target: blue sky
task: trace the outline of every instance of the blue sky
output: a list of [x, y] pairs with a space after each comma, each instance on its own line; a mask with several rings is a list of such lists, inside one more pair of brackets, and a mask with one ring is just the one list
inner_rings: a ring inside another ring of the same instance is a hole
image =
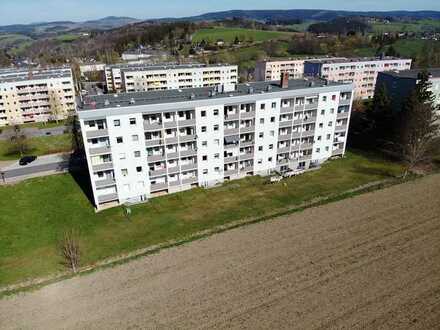
[[292, 0], [183, 0], [164, 0], [160, 1], [144, 0], [0, 0], [0, 25], [59, 20], [71, 20], [78, 21], [99, 18], [106, 16], [129, 16], [139, 18], [177, 17], [188, 16], [207, 12], [234, 9], [334, 9], [357, 10], [440, 10], [440, 0], [350, 0], [310, 0], [306, 1]]

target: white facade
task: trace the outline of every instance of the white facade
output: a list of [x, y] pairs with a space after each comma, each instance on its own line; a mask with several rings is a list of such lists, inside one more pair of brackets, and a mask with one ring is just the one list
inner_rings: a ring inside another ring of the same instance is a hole
[[107, 88], [109, 92], [133, 92], [177, 89], [194, 88], [221, 85], [235, 85], [238, 81], [238, 67], [233, 65], [205, 65], [201, 64], [165, 65], [134, 65], [127, 64], [123, 65], [112, 65], [105, 68]]
[[0, 126], [21, 124], [35, 122], [43, 122], [56, 119], [63, 119], [75, 111], [75, 92], [71, 69], [69, 68], [56, 68], [43, 70], [31, 69], [14, 69], [0, 70]]
[[331, 81], [349, 83], [353, 83], [355, 87], [355, 98], [366, 99], [372, 98], [374, 94], [378, 73], [386, 71], [396, 71], [409, 70], [411, 67], [412, 59], [403, 59], [386, 57], [384, 58], [347, 58], [327, 59], [307, 60], [304, 64], [304, 74], [307, 76], [317, 76]]
[[303, 80], [291, 80], [287, 89], [268, 83], [256, 83], [238, 86], [237, 90], [221, 94], [214, 94], [210, 88], [188, 90], [184, 92], [171, 91], [121, 94], [117, 97], [101, 96], [93, 97], [80, 107], [78, 111], [97, 209], [127, 202], [140, 201], [162, 195], [201, 186], [205, 187], [250, 175], [267, 175], [274, 171], [305, 169], [317, 166], [331, 157], [344, 155], [352, 101], [352, 85], [315, 83]]

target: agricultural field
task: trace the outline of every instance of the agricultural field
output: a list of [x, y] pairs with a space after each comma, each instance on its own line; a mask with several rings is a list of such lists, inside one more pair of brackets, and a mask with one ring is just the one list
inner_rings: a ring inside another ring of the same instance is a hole
[[287, 38], [293, 34], [289, 32], [269, 31], [257, 30], [238, 28], [229, 28], [217, 27], [215, 28], [208, 28], [199, 30], [194, 34], [193, 38], [193, 42], [200, 42], [204, 40], [208, 42], [215, 42], [220, 39], [224, 41], [229, 43], [234, 41], [237, 36], [240, 41], [249, 41], [258, 42], [270, 40], [274, 39]]
[[33, 39], [29, 37], [19, 34], [0, 34], [0, 48], [5, 49], [13, 48], [18, 47], [18, 48], [25, 44], [29, 44], [33, 42]]
[[415, 32], [417, 33], [436, 30], [440, 31], [440, 22], [437, 20], [421, 20], [413, 22], [393, 22], [385, 24], [386, 23], [376, 23], [372, 24], [374, 33], [399, 32]]
[[0, 233], [0, 287], [26, 279], [47, 275], [64, 269], [58, 249], [58, 243], [65, 230], [75, 229], [81, 232], [82, 258], [82, 265], [87, 265], [106, 258], [174, 239], [183, 239], [196, 232], [213, 228], [246, 218], [268, 216], [280, 210], [284, 210], [319, 197], [333, 196], [362, 185], [380, 180], [393, 178], [402, 173], [402, 167], [398, 164], [388, 162], [378, 158], [357, 153], [348, 153], [346, 158], [328, 162], [319, 170], [286, 180], [278, 184], [268, 184], [266, 178], [256, 176], [226, 183], [221, 186], [208, 190], [200, 188], [152, 199], [149, 203], [132, 207], [132, 213], [129, 219], [126, 218], [122, 208], [114, 208], [96, 214], [88, 198], [90, 194], [90, 184], [86, 173], [59, 175], [29, 180], [16, 185], [0, 187], [0, 222], [2, 226]]
[[[0, 299], [0, 323], [4, 329], [30, 328], [35, 329], [50, 329], [60, 327], [67, 329], [100, 328], [111, 329], [125, 328], [210, 329], [437, 329], [440, 322], [440, 262], [440, 175], [434, 175], [378, 191], [224, 232], [204, 239], [169, 249], [117, 266], [49, 285], [41, 289]], [[103, 240], [101, 244], [115, 244], [114, 239], [127, 233], [122, 230]], [[258, 199], [249, 205], [244, 203], [242, 207], [259, 207]], [[27, 264], [17, 263], [17, 267], [26, 268]], [[323, 181], [322, 187], [329, 186], [328, 182]], [[223, 200], [216, 200], [216, 204], [222, 204]]]

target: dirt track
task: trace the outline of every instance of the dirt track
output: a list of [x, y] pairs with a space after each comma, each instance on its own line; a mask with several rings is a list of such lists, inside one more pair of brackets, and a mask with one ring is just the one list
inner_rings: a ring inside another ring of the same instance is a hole
[[262, 223], [234, 230], [113, 268], [48, 286], [38, 291], [0, 300], [0, 328], [53, 329], [99, 328], [104, 329], [127, 328], [290, 328], [303, 329], [332, 328], [403, 329], [408, 328], [427, 329], [440, 327], [440, 174], [410, 183]]

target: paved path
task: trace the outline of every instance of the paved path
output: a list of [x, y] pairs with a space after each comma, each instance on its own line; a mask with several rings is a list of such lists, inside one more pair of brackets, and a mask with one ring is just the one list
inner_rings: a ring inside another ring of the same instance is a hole
[[51, 285], [36, 291], [0, 300], [0, 327], [4, 329], [132, 329], [146, 328], [169, 329], [220, 329], [224, 328], [259, 329], [438, 329], [440, 320], [440, 174], [414, 182], [357, 197], [270, 221], [233, 230], [112, 268]]

